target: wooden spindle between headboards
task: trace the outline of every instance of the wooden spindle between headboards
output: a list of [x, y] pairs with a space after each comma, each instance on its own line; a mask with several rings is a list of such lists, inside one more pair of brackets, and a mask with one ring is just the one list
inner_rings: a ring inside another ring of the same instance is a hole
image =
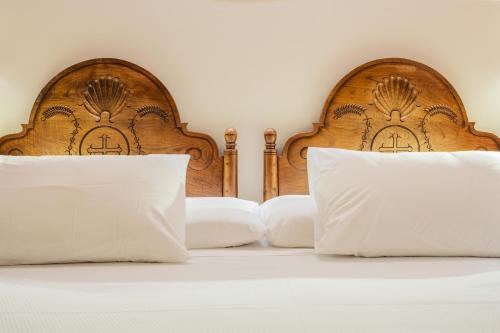
[[223, 159], [224, 166], [223, 171], [223, 197], [238, 197], [238, 153], [236, 145], [237, 135], [237, 131], [233, 128], [228, 128], [225, 132], [225, 147]]
[[264, 202], [274, 197], [278, 196], [279, 191], [278, 184], [278, 159], [276, 146], [277, 134], [276, 130], [272, 128], [267, 128], [264, 133], [265, 144], [264, 157]]

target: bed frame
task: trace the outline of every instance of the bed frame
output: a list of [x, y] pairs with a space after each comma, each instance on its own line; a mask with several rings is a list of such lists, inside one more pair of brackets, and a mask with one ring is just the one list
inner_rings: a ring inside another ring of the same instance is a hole
[[182, 123], [174, 101], [167, 89], [159, 80], [146, 70], [134, 64], [119, 59], [95, 59], [82, 62], [70, 67], [56, 76], [43, 88], [34, 104], [28, 125], [22, 125], [21, 133], [6, 135], [0, 139], [0, 154], [7, 155], [136, 155], [158, 153], [191, 155], [187, 176], [187, 196], [237, 196], [237, 151], [236, 146], [237, 132], [231, 128], [226, 130], [224, 156], [219, 156], [218, 146], [209, 135], [187, 131], [187, 123]]
[[266, 146], [264, 152], [264, 200], [287, 194], [308, 194], [306, 155], [308, 147], [333, 147], [364, 151], [375, 151], [391, 153], [429, 151], [500, 150], [500, 139], [494, 134], [476, 131], [473, 123], [469, 123], [463, 103], [454, 88], [442, 75], [425, 65], [406, 59], [391, 58], [372, 61], [353, 70], [336, 85], [326, 101], [319, 122], [314, 124], [311, 132], [297, 134], [289, 138], [284, 145], [282, 155], [278, 155], [276, 147], [277, 132], [273, 129], [266, 129], [264, 135]]

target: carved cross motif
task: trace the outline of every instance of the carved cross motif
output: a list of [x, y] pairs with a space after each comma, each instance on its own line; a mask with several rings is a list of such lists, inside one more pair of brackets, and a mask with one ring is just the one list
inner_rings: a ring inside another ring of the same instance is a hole
[[401, 136], [395, 133], [394, 132], [389, 138], [392, 138], [392, 145], [390, 146], [386, 146], [383, 144], [378, 148], [379, 152], [388, 152], [392, 153], [407, 152], [411, 152], [413, 151], [413, 147], [409, 144], [405, 146], [400, 146], [399, 138], [400, 140]]
[[107, 155], [111, 154], [120, 155], [122, 151], [122, 147], [118, 144], [117, 146], [112, 147], [108, 146], [108, 140], [111, 138], [105, 134], [102, 135], [98, 137], [101, 139], [101, 143], [99, 147], [94, 147], [91, 143], [87, 151], [90, 155]]

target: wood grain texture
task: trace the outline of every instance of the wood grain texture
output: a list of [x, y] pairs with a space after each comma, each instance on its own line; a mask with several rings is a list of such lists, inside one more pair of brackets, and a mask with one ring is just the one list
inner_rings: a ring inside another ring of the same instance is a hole
[[308, 193], [306, 156], [308, 147], [333, 147], [364, 151], [376, 151], [389, 153], [408, 152], [480, 150], [500, 151], [500, 140], [496, 135], [477, 131], [469, 121], [462, 101], [453, 87], [442, 75], [425, 65], [406, 59], [391, 58], [373, 61], [354, 69], [337, 84], [326, 101], [318, 123], [314, 123], [312, 132], [296, 134], [286, 141], [281, 156], [275, 151], [276, 133], [273, 129], [267, 129], [265, 134], [266, 146], [264, 153], [264, 201], [279, 195]]
[[208, 135], [187, 131], [187, 124], [181, 122], [175, 102], [166, 88], [157, 78], [143, 68], [128, 62], [116, 59], [94, 59], [77, 64], [65, 70], [56, 76], [43, 88], [34, 104], [28, 124], [23, 126], [20, 133], [8, 135], [0, 138], [0, 154], [9, 155], [107, 155], [111, 154], [130, 155], [153, 154], [191, 154], [187, 176], [187, 196], [208, 196], [237, 195], [237, 167], [236, 130], [230, 129], [226, 134], [226, 153], [231, 159], [225, 167], [225, 157], [221, 156], [214, 140]]

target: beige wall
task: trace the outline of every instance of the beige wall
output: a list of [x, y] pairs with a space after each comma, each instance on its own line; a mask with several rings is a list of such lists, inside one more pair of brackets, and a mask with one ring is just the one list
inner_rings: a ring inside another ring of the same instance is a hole
[[224, 127], [233, 126], [239, 130], [241, 198], [261, 199], [262, 130], [268, 126], [278, 129], [280, 148], [284, 138], [296, 132], [310, 129], [310, 123], [317, 120], [324, 100], [335, 83], [351, 69], [367, 61], [382, 57], [407, 57], [430, 65], [446, 76], [459, 92], [468, 110], [470, 119], [477, 122], [477, 128], [500, 134], [500, 2], [493, 1], [383, 0], [374, 1], [306, 0], [170, 0], [160, 1], [144, 0], [28, 1], [0, 0], [0, 135], [20, 130], [19, 124], [27, 121], [32, 104], [39, 91], [50, 78], [65, 67], [86, 59], [98, 57], [118, 57], [134, 62], [153, 72], [165, 83], [177, 102], [182, 120], [190, 123], [190, 129], [210, 133], [222, 147]]

